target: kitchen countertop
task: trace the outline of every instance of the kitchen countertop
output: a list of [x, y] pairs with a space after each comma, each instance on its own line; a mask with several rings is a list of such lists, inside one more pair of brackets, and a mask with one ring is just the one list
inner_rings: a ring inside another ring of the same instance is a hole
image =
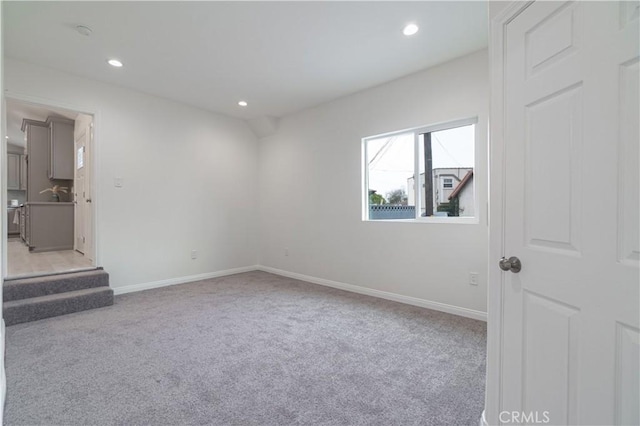
[[75, 203], [71, 202], [26, 202], [25, 205], [72, 205]]

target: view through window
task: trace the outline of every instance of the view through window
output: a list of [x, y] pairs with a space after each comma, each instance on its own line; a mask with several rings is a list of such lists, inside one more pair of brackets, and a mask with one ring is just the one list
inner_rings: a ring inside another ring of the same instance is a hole
[[475, 140], [475, 119], [447, 126], [429, 127], [377, 137], [364, 139], [365, 163], [366, 219], [373, 220], [415, 219], [431, 217], [474, 217], [476, 212], [474, 190]]

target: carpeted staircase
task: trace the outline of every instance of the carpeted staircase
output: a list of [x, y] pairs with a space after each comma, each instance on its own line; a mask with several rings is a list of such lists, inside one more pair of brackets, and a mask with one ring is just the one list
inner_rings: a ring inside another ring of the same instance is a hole
[[5, 280], [3, 287], [3, 317], [7, 326], [95, 308], [113, 305], [114, 300], [113, 291], [109, 286], [109, 275], [103, 269], [99, 268], [94, 270], [21, 279]]

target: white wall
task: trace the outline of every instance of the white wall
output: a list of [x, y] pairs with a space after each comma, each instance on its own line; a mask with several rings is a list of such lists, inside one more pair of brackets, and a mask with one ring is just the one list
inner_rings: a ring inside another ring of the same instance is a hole
[[[255, 265], [257, 257], [257, 229], [256, 225], [257, 195], [257, 140], [245, 122], [204, 111], [178, 103], [11, 59], [5, 60], [5, 95], [39, 99], [56, 106], [65, 106], [96, 114], [96, 147], [98, 158], [97, 180], [98, 214], [98, 263], [110, 273], [111, 285], [116, 288]], [[114, 177], [123, 178], [123, 188], [114, 188]], [[193, 248], [199, 252], [198, 260], [191, 260], [190, 252]]]
[[[485, 50], [433, 68], [281, 119], [277, 133], [260, 141], [260, 264], [281, 270], [486, 312], [487, 238], [487, 134], [489, 91], [488, 56]], [[382, 133], [469, 117], [478, 116], [475, 184], [478, 196], [479, 224], [435, 224], [372, 222], [361, 222], [361, 138]], [[481, 273], [478, 287], [468, 285], [469, 271]]]

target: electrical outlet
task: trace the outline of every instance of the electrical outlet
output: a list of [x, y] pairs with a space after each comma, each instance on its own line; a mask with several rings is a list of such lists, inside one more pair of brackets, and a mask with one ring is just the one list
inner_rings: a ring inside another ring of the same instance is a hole
[[197, 259], [198, 255], [197, 251], [196, 250], [192, 250], [191, 253], [191, 259]]
[[284, 248], [284, 256], [289, 256], [289, 250], [288, 248]]
[[469, 285], [477, 286], [478, 284], [478, 280], [479, 274], [476, 272], [470, 272], [469, 275]]

